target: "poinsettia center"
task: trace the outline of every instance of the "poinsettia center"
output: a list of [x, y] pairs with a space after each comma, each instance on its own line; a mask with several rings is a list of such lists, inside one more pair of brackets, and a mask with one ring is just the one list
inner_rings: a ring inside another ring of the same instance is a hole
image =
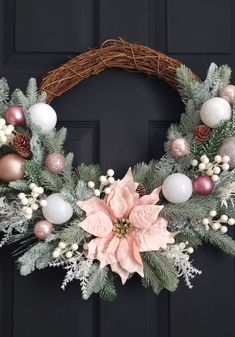
[[113, 231], [119, 238], [123, 238], [127, 236], [131, 231], [132, 230], [132, 226], [129, 221], [128, 219], [122, 218], [123, 219], [118, 219], [116, 223], [114, 223], [113, 227]]

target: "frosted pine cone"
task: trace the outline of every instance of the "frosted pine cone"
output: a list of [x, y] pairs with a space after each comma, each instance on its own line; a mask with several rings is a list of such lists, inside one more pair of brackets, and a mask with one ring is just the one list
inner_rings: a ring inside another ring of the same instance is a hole
[[30, 146], [30, 137], [24, 134], [17, 134], [12, 141], [12, 145], [18, 155], [24, 158], [28, 158], [31, 157], [32, 154]]
[[194, 131], [194, 138], [201, 143], [206, 143], [209, 139], [211, 134], [211, 130], [208, 126], [204, 125], [199, 125], [199, 127], [198, 125]]

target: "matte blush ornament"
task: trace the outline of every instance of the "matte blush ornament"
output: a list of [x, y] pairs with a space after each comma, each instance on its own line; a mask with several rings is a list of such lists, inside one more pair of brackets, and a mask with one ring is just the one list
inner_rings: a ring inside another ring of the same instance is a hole
[[14, 105], [6, 109], [4, 117], [7, 123], [16, 126], [24, 126], [25, 124], [25, 117], [23, 109], [21, 107]]
[[55, 110], [49, 105], [45, 103], [36, 103], [30, 107], [28, 111], [30, 115], [31, 120], [33, 124], [41, 128], [41, 133], [45, 134], [49, 132], [55, 127], [57, 120], [57, 116]]
[[221, 157], [225, 156], [225, 155], [230, 157], [230, 160], [228, 164], [229, 164], [229, 168], [231, 169], [235, 168], [235, 136], [230, 136], [225, 139], [218, 151], [218, 153]]
[[221, 89], [219, 95], [220, 97], [228, 101], [229, 104], [232, 104], [235, 96], [235, 86], [230, 84], [231, 85], [228, 85]]
[[231, 107], [229, 103], [224, 99], [220, 97], [215, 97], [208, 100], [203, 104], [201, 108], [200, 115], [202, 122], [206, 125], [211, 128], [213, 128], [217, 127], [220, 122], [228, 120], [231, 118]]
[[46, 206], [42, 208], [43, 216], [44, 214], [45, 219], [54, 224], [62, 224], [66, 222], [71, 218], [73, 214], [73, 210], [70, 204], [63, 199], [63, 195], [60, 193], [54, 193], [56, 194], [52, 194], [46, 198], [47, 204]]
[[206, 196], [212, 192], [214, 188], [214, 183], [211, 179], [210, 177], [206, 176], [198, 176], [193, 182], [193, 188], [195, 193], [199, 195]]
[[34, 227], [34, 234], [38, 239], [43, 240], [47, 239], [48, 236], [52, 233], [53, 229], [53, 225], [49, 222], [46, 220], [41, 220], [36, 223]]
[[8, 154], [0, 159], [0, 180], [1, 180], [5, 182], [9, 182], [17, 180], [22, 179], [24, 175], [24, 159], [16, 154]]
[[60, 173], [64, 171], [65, 165], [65, 157], [61, 154], [57, 152], [54, 152], [46, 156], [45, 164], [48, 170], [53, 173]]
[[179, 173], [175, 173], [170, 175], [164, 180], [162, 187], [162, 192], [164, 196], [169, 202], [174, 203], [176, 204], [185, 202], [191, 197], [192, 193], [192, 182], [186, 175]]
[[179, 138], [172, 139], [170, 143], [170, 150], [171, 154], [175, 156], [176, 157], [182, 157], [188, 154], [190, 149], [189, 144], [186, 139], [182, 137], [177, 137]]

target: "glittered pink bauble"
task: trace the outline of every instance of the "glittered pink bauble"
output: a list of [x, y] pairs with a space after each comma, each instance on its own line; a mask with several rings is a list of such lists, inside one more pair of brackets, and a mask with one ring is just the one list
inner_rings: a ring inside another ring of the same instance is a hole
[[15, 154], [8, 154], [0, 159], [0, 180], [7, 182], [16, 181], [14, 180], [22, 179], [24, 175], [24, 159], [21, 157]]
[[220, 92], [219, 96], [224, 99], [228, 101], [228, 103], [232, 104], [233, 101], [235, 96], [235, 86], [233, 85], [228, 85], [226, 86], [220, 90]]
[[61, 154], [57, 152], [54, 152], [46, 156], [45, 164], [48, 170], [53, 173], [60, 173], [64, 171], [65, 165], [65, 157]]
[[34, 234], [38, 239], [43, 240], [44, 240], [52, 233], [53, 229], [53, 225], [49, 222], [46, 220], [42, 220], [38, 222], [37, 222], [34, 227]]
[[5, 112], [5, 116], [4, 116], [7, 123], [16, 126], [21, 126], [25, 125], [25, 117], [24, 112], [22, 108], [18, 106], [10, 106]]
[[177, 157], [182, 157], [188, 154], [189, 152], [189, 144], [186, 139], [182, 137], [177, 137], [179, 138], [172, 139], [170, 143], [170, 150], [171, 154], [172, 154]]
[[230, 158], [229, 164], [229, 168], [231, 169], [235, 168], [235, 136], [231, 136], [226, 138], [225, 139], [222, 144], [218, 151], [218, 154], [223, 157], [224, 156], [229, 156]]
[[209, 194], [213, 191], [214, 187], [214, 183], [211, 179], [210, 177], [206, 176], [198, 176], [193, 182], [193, 188], [195, 193], [199, 195], [205, 196]]

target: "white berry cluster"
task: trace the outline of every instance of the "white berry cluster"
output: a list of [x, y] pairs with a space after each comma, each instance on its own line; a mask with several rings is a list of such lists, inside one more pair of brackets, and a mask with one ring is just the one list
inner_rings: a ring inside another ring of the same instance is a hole
[[111, 189], [110, 186], [115, 180], [114, 175], [114, 171], [113, 169], [109, 169], [106, 176], [102, 175], [99, 178], [100, 183], [100, 187], [99, 188], [95, 188], [95, 184], [93, 181], [89, 181], [88, 184], [88, 186], [92, 189], [93, 189], [95, 196], [99, 197], [102, 194], [100, 193], [104, 193], [107, 195], [111, 193]]
[[63, 241], [60, 241], [55, 249], [52, 254], [53, 256], [53, 258], [57, 258], [61, 256], [65, 256], [68, 260], [69, 259], [77, 252], [78, 248], [79, 248], [77, 243], [69, 244]]
[[212, 181], [215, 182], [219, 180], [219, 174], [223, 171], [228, 171], [229, 169], [229, 165], [230, 157], [226, 155], [226, 156], [221, 157], [220, 155], [216, 155], [213, 162], [210, 162], [209, 158], [205, 155], [204, 155], [200, 157], [200, 164], [198, 160], [194, 159], [192, 160], [191, 165], [196, 168], [197, 168], [198, 172], [202, 172], [211, 177]]
[[171, 256], [169, 257], [173, 258], [175, 257], [175, 253], [179, 251], [184, 254], [184, 259], [188, 261], [189, 259], [189, 255], [193, 253], [194, 251], [193, 247], [189, 246], [189, 245], [188, 241], [184, 242], [181, 242], [173, 245], [174, 249], [171, 249]]
[[6, 122], [4, 118], [0, 118], [0, 145], [7, 144], [14, 138], [13, 134], [14, 128], [14, 126], [10, 124], [8, 125], [6, 125]]
[[[223, 214], [222, 214], [219, 219], [217, 216], [217, 212], [215, 210], [211, 210], [208, 217], [203, 219], [202, 222], [208, 232], [209, 229], [212, 229], [216, 231], [220, 229], [221, 233], [226, 233], [228, 229], [227, 226], [221, 224], [227, 224], [231, 226], [235, 224], [235, 219], [233, 218], [229, 218], [227, 215]], [[215, 219], [216, 218], [218, 219]]]
[[38, 187], [35, 183], [31, 183], [29, 186], [30, 190], [31, 188], [31, 194], [29, 195], [24, 194], [26, 193], [19, 193], [18, 196], [20, 203], [24, 206], [20, 209], [24, 215], [26, 219], [31, 219], [33, 214], [33, 211], [36, 211], [40, 206], [43, 207], [47, 206], [47, 201], [43, 199], [41, 195], [44, 193], [44, 189], [42, 187]]

